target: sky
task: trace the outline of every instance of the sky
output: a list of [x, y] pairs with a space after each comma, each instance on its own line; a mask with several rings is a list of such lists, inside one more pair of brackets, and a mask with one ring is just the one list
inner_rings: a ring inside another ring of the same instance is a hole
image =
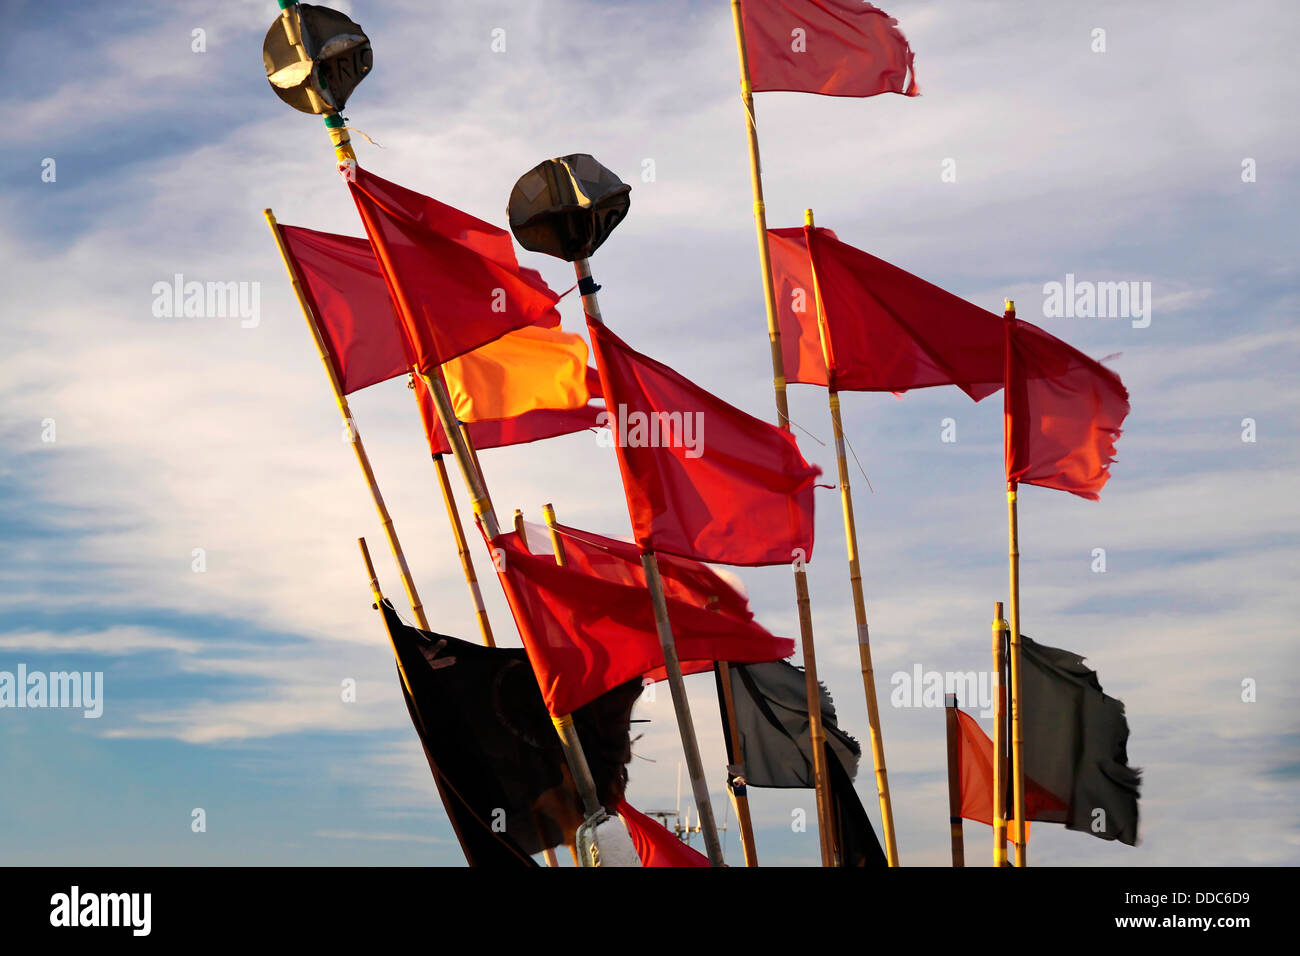
[[[400, 611], [401, 588], [313, 347], [262, 215], [329, 232], [362, 233], [319, 120], [280, 104], [257, 61], [274, 2], [8, 3], [6, 152], [0, 162], [0, 448], [0, 670], [103, 672], [103, 711], [0, 709], [0, 862], [12, 864], [464, 864], [404, 707], [355, 543], [364, 535]], [[1021, 316], [1110, 364], [1130, 389], [1133, 407], [1101, 502], [1026, 487], [1020, 505], [1022, 628], [1037, 641], [1081, 653], [1128, 710], [1130, 764], [1143, 769], [1141, 844], [1129, 848], [1049, 825], [1034, 827], [1030, 860], [1048, 866], [1300, 864], [1298, 680], [1297, 327], [1297, 18], [1291, 2], [887, 3], [916, 52], [920, 98], [757, 95], [769, 225], [800, 225], [806, 207], [843, 239], [995, 312], [1011, 297]], [[754, 415], [775, 419], [730, 9], [724, 1], [355, 2], [340, 4], [371, 36], [376, 65], [345, 110], [362, 166], [502, 226], [514, 180], [545, 157], [588, 151], [632, 185], [630, 215], [592, 261], [606, 321], [629, 342]], [[992, 604], [1008, 597], [1000, 399], [974, 404], [956, 389], [843, 396], [872, 643], [902, 864], [949, 865], [943, 712], [899, 704], [896, 691], [915, 673], [988, 671]], [[475, 639], [473, 616], [412, 399], [399, 379], [353, 395], [352, 408], [435, 630]], [[538, 521], [550, 501], [563, 522], [618, 536], [630, 531], [613, 453], [586, 433], [482, 455], [496, 505]], [[819, 669], [846, 731], [868, 740], [837, 491], [821, 490], [810, 582]], [[640, 704], [628, 799], [643, 810], [677, 807], [681, 749], [666, 688]], [[815, 866], [818, 840], [792, 824], [813, 803], [807, 791], [750, 790], [760, 863]], [[1150, 283], [1148, 317], [1054, 317], [1045, 286], [1074, 281]], [[729, 863], [741, 861], [711, 677], [687, 680]], [[243, 283], [258, 305], [248, 318], [157, 314], [155, 284], [184, 280]], [[777, 634], [798, 636], [789, 568], [739, 570], [759, 619]], [[792, 385], [790, 412], [805, 456], [835, 474], [824, 390]], [[497, 635], [512, 631], [505, 603], [476, 553]], [[520, 252], [559, 291], [574, 281], [566, 263]], [[969, 865], [989, 865], [989, 828], [965, 824]], [[582, 328], [574, 295], [560, 304], [566, 328]], [[856, 785], [878, 827], [869, 772]]]

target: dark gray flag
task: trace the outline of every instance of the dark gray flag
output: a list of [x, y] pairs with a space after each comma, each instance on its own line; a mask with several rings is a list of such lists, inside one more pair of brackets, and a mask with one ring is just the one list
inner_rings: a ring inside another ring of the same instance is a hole
[[1065, 650], [1040, 645], [1021, 634], [1021, 692], [1025, 775], [1066, 804], [1065, 810], [1047, 810], [1035, 814], [1032, 819], [1065, 824], [1066, 828], [1091, 833], [1099, 838], [1137, 845], [1140, 770], [1129, 767], [1126, 748], [1129, 732], [1123, 702], [1104, 694], [1095, 672], [1084, 665], [1081, 656]]
[[[752, 664], [731, 664], [729, 668], [746, 783], [751, 786], [777, 788], [813, 788], [814, 782], [805, 672], [785, 661]], [[835, 753], [850, 781], [856, 776], [861, 749], [857, 740], [837, 727], [835, 710], [829, 694], [823, 685], [820, 693], [822, 720], [829, 749]], [[729, 760], [734, 747], [726, 733]]]

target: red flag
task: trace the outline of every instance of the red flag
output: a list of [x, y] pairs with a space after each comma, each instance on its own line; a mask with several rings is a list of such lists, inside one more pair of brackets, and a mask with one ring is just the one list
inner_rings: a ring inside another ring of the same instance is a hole
[[793, 435], [734, 408], [662, 364], [632, 350], [603, 324], [587, 320], [636, 539], [644, 548], [697, 560], [736, 565], [769, 565], [812, 559], [814, 488], [820, 469], [804, 461]]
[[[993, 742], [973, 717], [958, 708], [959, 738], [959, 775], [961, 787], [961, 817], [993, 826]], [[1025, 780], [1025, 799], [1026, 821], [1038, 819], [1044, 814], [1068, 809], [1063, 802], [1030, 779]], [[1012, 802], [1010, 776], [1008, 770], [1007, 789], [1007, 804], [1010, 811]], [[1026, 823], [1026, 839], [1029, 827]]]
[[367, 240], [285, 225], [278, 226], [291, 261], [325, 344], [344, 395], [403, 374], [410, 369], [401, 331], [383, 275]]
[[1005, 332], [1007, 386], [1004, 404], [1004, 433], [1006, 472], [1009, 486], [1016, 483], [1031, 484], [1065, 491], [1096, 501], [1116, 456], [1115, 443], [1121, 435], [1121, 426], [1130, 409], [1128, 392], [1116, 373], [1039, 328], [1008, 315]]
[[873, 5], [859, 0], [743, 0], [741, 10], [752, 91], [789, 91], [853, 97], [867, 97], [888, 92], [917, 96], [912, 52], [895, 19]]
[[[557, 716], [569, 713], [615, 686], [663, 667], [664, 661], [647, 589], [558, 564], [551, 555], [532, 555], [515, 532], [506, 532], [489, 542], [502, 584], [550, 713]], [[775, 637], [754, 621], [745, 623], [669, 596], [667, 604], [679, 657], [684, 662], [723, 660], [741, 662], [780, 660], [794, 653], [793, 640]]]
[[[595, 430], [603, 425], [604, 405], [590, 403], [582, 408], [567, 410], [544, 409], [531, 411], [514, 418], [470, 423], [468, 429], [475, 448], [480, 450], [522, 444], [586, 430]], [[418, 405], [432, 454], [450, 454], [451, 450], [424, 381], [417, 376], [415, 383]], [[589, 368], [587, 374], [588, 389], [593, 398], [600, 397], [599, 380], [595, 370]]]
[[[746, 626], [755, 619], [742, 585], [726, 580], [720, 572], [703, 563], [669, 554], [657, 555], [665, 596], [727, 617]], [[569, 566], [604, 579], [644, 589], [647, 583], [640, 557], [641, 549], [635, 543], [610, 538], [556, 523], [562, 549]], [[683, 675], [712, 669], [713, 661], [683, 662]], [[666, 668], [660, 667], [644, 674], [646, 679], [657, 682], [666, 679]]]
[[617, 808], [619, 815], [623, 820], [643, 867], [709, 867], [708, 858], [685, 844], [659, 822], [635, 810], [626, 800], [621, 800]]
[[785, 377], [787, 382], [824, 386], [828, 383], [817, 314], [813, 273], [803, 229], [768, 229], [769, 247]]
[[[834, 233], [825, 229], [790, 228], [769, 230], [773, 248], [783, 250], [773, 261], [775, 281], [795, 289], [811, 282], [812, 270], [798, 264], [794, 249], [803, 248], [815, 272], [823, 309], [831, 366], [831, 385], [839, 390], [899, 392], [921, 387], [956, 385], [977, 402], [1002, 386], [1004, 331], [999, 317], [889, 263], [838, 240]], [[816, 309], [813, 288], [808, 284], [804, 313], [778, 302], [783, 343], [787, 335], [802, 341], [817, 340]], [[826, 384], [819, 350], [816, 367], [791, 381]]]
[[553, 327], [560, 323], [554, 304], [559, 300], [535, 271], [519, 267], [507, 232], [449, 206], [357, 168], [350, 188], [403, 326], [413, 363], [425, 372], [496, 339], [507, 332], [530, 325]]
[[[733, 582], [727, 580], [716, 570], [701, 562], [667, 554], [658, 555], [660, 574], [666, 596], [717, 613], [746, 625], [754, 619], [747, 597]], [[556, 523], [562, 549], [569, 566], [608, 580], [641, 588], [648, 586], [640, 559], [641, 549], [634, 543], [611, 538]]]

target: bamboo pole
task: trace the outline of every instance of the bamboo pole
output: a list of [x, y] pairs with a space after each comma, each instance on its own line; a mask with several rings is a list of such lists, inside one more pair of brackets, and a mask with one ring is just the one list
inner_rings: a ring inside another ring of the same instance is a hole
[[490, 647], [496, 646], [493, 632], [487, 614], [481, 590], [456, 504], [452, 487], [442, 453], [432, 455], [462, 569], [472, 600], [478, 625], [484, 645]]
[[[472, 500], [474, 511], [489, 540], [496, 538], [500, 532], [498, 521], [478, 470], [470, 456], [464, 434], [457, 425], [445, 385], [440, 376], [423, 375], [441, 424], [451, 446]], [[603, 810], [571, 714], [551, 716], [582, 803], [585, 815], [590, 818]]]
[[[480, 470], [471, 455], [467, 432], [455, 418], [451, 400], [441, 375], [428, 375], [413, 367], [412, 371], [423, 378], [428, 388], [434, 408], [470, 495], [474, 513], [487, 538], [494, 539], [500, 532], [500, 528]], [[591, 773], [570, 715], [563, 715], [552, 720], [588, 819], [603, 811]], [[350, 138], [341, 116], [330, 112], [324, 117], [340, 168], [356, 164], [356, 158], [350, 143]], [[398, 300], [405, 298], [399, 287], [394, 286], [389, 289]], [[409, 304], [399, 300], [398, 306], [409, 313]]]
[[747, 867], [758, 866], [756, 847], [751, 815], [748, 801], [743, 750], [737, 723], [729, 662], [720, 661], [715, 663], [718, 673], [718, 679], [723, 689], [723, 719], [726, 723], [731, 746], [731, 757], [735, 769], [728, 768], [732, 777], [729, 788], [739, 824], [744, 860]]
[[960, 760], [961, 753], [956, 694], [945, 694], [945, 713], [951, 846], [952, 862], [953, 867], [964, 867], [964, 849], [963, 826], [961, 811], [962, 802]]
[[[742, 100], [745, 108], [754, 210], [772, 366], [774, 393], [779, 426], [790, 431], [783, 357], [773, 283], [753, 97], [739, 0], [731, 1], [740, 67]], [[834, 865], [837, 854], [832, 834], [828, 775], [824, 755], [825, 736], [821, 718], [820, 698], [807, 577], [801, 559], [793, 562], [797, 607], [800, 625], [802, 655], [804, 660], [809, 711], [819, 835], [823, 866]]]
[[[382, 607], [384, 599], [364, 536], [357, 539], [364, 562], [372, 595], [376, 608], [382, 611]], [[385, 626], [385, 630], [388, 635], [403, 685], [414, 704], [415, 699], [409, 681], [394, 640], [390, 631]]]
[[992, 646], [994, 681], [994, 731], [992, 741], [994, 767], [993, 786], [993, 866], [1002, 867], [1007, 865], [1006, 839], [1007, 835], [1006, 804], [1006, 705], [1005, 686], [1006, 662], [1005, 655], [1007, 623], [1003, 617], [1003, 602], [996, 602], [994, 618], [992, 625]]
[[[717, 662], [724, 691], [724, 719], [728, 724], [729, 735], [733, 743], [733, 754], [742, 774], [741, 782], [731, 791], [741, 830], [743, 852], [746, 866], [758, 866], [751, 816], [743, 782], [743, 759], [736, 720], [728, 666], [726, 662]], [[550, 532], [551, 541], [557, 564], [567, 566], [563, 539], [557, 529], [556, 511], [551, 503], [543, 506], [544, 519]]]
[[[1010, 627], [1009, 649], [1010, 671], [1012, 783], [1014, 798], [1014, 841], [1016, 848], [1016, 866], [1026, 866], [1025, 812], [1022, 720], [1020, 690], [1021, 664], [1019, 586], [1018, 504], [1017, 483], [1008, 476], [1007, 488]], [[1015, 318], [1014, 301], [1007, 299], [1005, 305], [1006, 332], [1004, 376], [1004, 429], [1007, 436], [1011, 433], [1010, 373], [1011, 369], [1011, 323]]]
[[344, 427], [348, 429], [353, 450], [379, 516], [384, 533], [392, 553], [413, 614], [421, 628], [428, 630], [429, 625], [394, 525], [380, 490], [362, 440], [351, 414], [350, 407], [322, 334], [317, 323], [273, 212], [267, 207], [264, 215], [273, 235], [293, 289], [327, 375]]
[[[657, 632], [664, 658], [668, 681], [691, 784], [710, 865], [714, 867], [723, 867], [721, 848], [697, 739], [668, 613], [657, 558], [653, 550], [642, 550], [641, 559], [653, 608]], [[586, 316], [599, 325], [603, 321], [588, 258], [580, 258], [574, 261], [575, 270]]]
[[[899, 866], [892, 805], [884, 753], [877, 691], [871, 654], [869, 628], [863, 587], [854, 508], [841, 412], [840, 396], [830, 377], [831, 359], [830, 337], [814, 264], [812, 268], [816, 314], [823, 359], [827, 370], [828, 389], [827, 393], [834, 438], [843, 515], [850, 581], [854, 610], [861, 673], [868, 712], [869, 729], [877, 793], [885, 839], [886, 856], [890, 866]], [[812, 232], [814, 225], [813, 210], [807, 209], [805, 213], [805, 236], [809, 251], [811, 266]]]
[[671, 694], [707, 854], [711, 866], [720, 868], [723, 864], [721, 846], [717, 831], [695, 730], [668, 613], [656, 554], [651, 550], [642, 551], [641, 557], [653, 606], [657, 632], [663, 653]]
[[549, 530], [553, 551], [557, 565], [564, 567], [568, 567], [568, 561], [565, 553], [563, 540], [556, 528], [557, 523], [555, 509], [550, 502], [543, 506], [544, 519]]
[[1019, 610], [1019, 569], [1017, 491], [1015, 483], [1010, 483], [1008, 490], [1010, 608], [1010, 637], [1009, 641], [1012, 780], [1014, 803], [1014, 817], [1013, 838], [1016, 848], [1016, 866], [1027, 866], [1025, 831], [1023, 733], [1020, 692], [1021, 660]]

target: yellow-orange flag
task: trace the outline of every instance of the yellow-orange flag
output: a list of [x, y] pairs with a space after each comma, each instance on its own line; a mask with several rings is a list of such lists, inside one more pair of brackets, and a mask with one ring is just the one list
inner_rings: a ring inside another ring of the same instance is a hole
[[442, 366], [457, 418], [463, 422], [508, 419], [539, 409], [575, 410], [586, 405], [590, 397], [586, 381], [588, 349], [582, 336], [555, 329], [530, 326], [511, 332]]

